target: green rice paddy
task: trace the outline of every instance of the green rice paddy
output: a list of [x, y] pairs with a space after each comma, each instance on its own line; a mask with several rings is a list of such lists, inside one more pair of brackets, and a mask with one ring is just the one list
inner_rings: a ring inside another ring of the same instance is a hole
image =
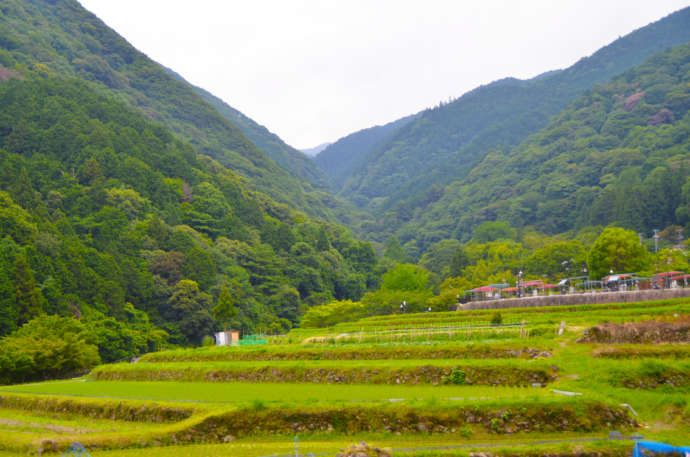
[[[549, 423], [560, 423], [558, 417], [544, 420], [544, 429], [508, 432], [512, 415], [525, 414], [538, 422], [539, 411], [569, 411], [577, 417], [593, 404], [600, 404], [635, 416], [638, 426], [618, 429], [624, 435], [635, 434], [680, 445], [690, 433], [690, 386], [683, 384], [690, 374], [687, 344], [611, 345], [576, 343], [585, 329], [597, 323], [668, 319], [690, 314], [690, 299], [646, 303], [501, 310], [504, 321], [519, 321], [525, 330], [548, 329], [535, 336], [523, 331], [505, 333], [505, 337], [468, 342], [460, 336], [441, 342], [418, 337], [395, 341], [341, 342], [328, 338], [347, 331], [376, 332], [387, 327], [422, 334], [428, 328], [485, 322], [493, 312], [479, 311], [379, 317], [325, 329], [296, 330], [276, 344], [262, 347], [181, 349], [144, 357], [140, 363], [102, 366], [85, 378], [0, 387], [0, 457], [15, 457], [28, 454], [58, 455], [77, 440], [85, 445], [93, 457], [166, 456], [248, 456], [295, 455], [295, 435], [300, 455], [334, 456], [339, 450], [364, 439], [374, 445], [396, 449], [395, 455], [464, 457], [474, 450], [489, 450], [497, 455], [522, 449], [570, 453], [574, 448], [621, 454], [633, 447], [630, 441], [591, 441], [606, 436], [617, 427], [598, 426], [585, 432], [561, 426], [562, 431], [549, 430]], [[199, 373], [274, 368], [278, 370], [331, 369], [371, 371], [413, 369], [424, 366], [453, 368], [546, 369], [556, 377], [546, 387], [420, 383], [415, 385], [263, 382], [106, 381], [96, 380], [97, 373], [194, 371]], [[424, 424], [397, 434], [383, 430], [341, 432], [307, 429], [290, 433], [261, 433], [248, 437], [212, 434], [200, 436], [221, 436], [215, 442], [180, 445], [195, 442], [194, 434], [229, 426], [221, 418], [234, 412], [271, 418], [271, 411], [308, 411], [317, 418], [323, 412], [345, 411], [361, 407], [366, 411], [401, 411], [401, 418], [420, 413], [416, 421], [432, 421], [471, 410], [493, 418], [488, 422], [471, 422], [456, 430], [430, 432]], [[663, 380], [659, 383], [630, 389], [620, 381], [628, 375]], [[588, 438], [586, 444], [570, 442], [536, 443], [541, 440], [572, 440]], [[318, 343], [302, 343], [303, 337], [327, 337]], [[664, 373], [675, 373], [674, 383], [664, 383]], [[441, 358], [414, 357], [432, 350]], [[456, 351], [460, 358], [448, 358], [443, 351]], [[337, 360], [346, 351], [350, 360]], [[565, 321], [564, 331], [559, 335], [560, 321]], [[613, 350], [614, 356], [600, 355]]]

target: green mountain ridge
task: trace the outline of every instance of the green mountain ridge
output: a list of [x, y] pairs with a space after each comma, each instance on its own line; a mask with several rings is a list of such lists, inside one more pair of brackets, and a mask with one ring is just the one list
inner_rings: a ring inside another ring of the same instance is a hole
[[91, 13], [82, 8], [76, 0], [6, 0], [0, 7], [0, 64], [8, 68], [19, 67], [70, 77], [78, 77], [90, 82], [102, 92], [121, 101], [145, 114], [149, 119], [162, 123], [176, 134], [187, 140], [201, 153], [211, 156], [227, 167], [250, 179], [250, 185], [278, 200], [313, 215], [332, 220], [336, 219], [327, 202], [323, 203], [324, 196], [317, 192], [313, 194], [305, 182], [290, 175], [249, 140], [238, 126], [230, 122], [188, 84], [172, 76], [166, 69], [138, 51]]
[[293, 174], [300, 177], [319, 189], [327, 189], [329, 185], [327, 176], [307, 155], [287, 144], [275, 134], [271, 132], [225, 102], [204, 89], [191, 85], [194, 89], [206, 101], [228, 120], [239, 127], [247, 137], [279, 165]]
[[606, 83], [592, 88], [552, 119], [548, 126], [530, 137], [514, 149], [489, 153], [467, 178], [448, 186], [441, 198], [403, 228], [408, 240], [416, 233], [452, 233], [463, 240], [482, 222], [497, 220], [505, 221], [516, 227], [532, 226], [541, 231], [554, 234], [589, 225], [617, 224], [645, 234], [672, 225], [686, 226], [690, 221], [690, 103], [690, 43], [653, 55], [648, 60]]
[[[601, 83], [642, 62], [655, 52], [690, 41], [690, 8], [686, 8], [622, 37], [588, 57], [582, 59], [567, 69], [546, 73], [527, 81], [508, 78], [477, 88], [454, 101], [423, 112], [413, 122], [409, 122], [383, 145], [367, 152], [359, 167], [350, 167], [352, 174], [338, 179], [344, 184], [337, 192], [359, 207], [372, 211], [381, 223], [363, 228], [370, 238], [381, 241], [394, 232], [404, 239], [416, 238], [425, 246], [429, 242], [453, 236], [466, 239], [471, 233], [452, 231], [437, 227], [415, 233], [413, 228], [401, 228], [413, 219], [421, 220], [435, 202], [443, 198], [446, 188], [454, 188], [490, 153], [507, 153], [532, 134], [547, 126], [550, 118], [556, 115], [578, 96], [597, 83]], [[356, 152], [346, 151], [341, 156], [354, 156]], [[324, 170], [328, 165], [317, 161]], [[435, 217], [439, 217], [439, 211], [434, 210]]]

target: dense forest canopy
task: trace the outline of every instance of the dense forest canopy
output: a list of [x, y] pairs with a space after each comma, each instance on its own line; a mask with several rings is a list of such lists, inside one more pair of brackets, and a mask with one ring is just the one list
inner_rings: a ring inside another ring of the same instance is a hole
[[[239, 125], [246, 127], [248, 134], [265, 144], [277, 142], [268, 132], [260, 131], [259, 126], [247, 119], [237, 124], [227, 119], [228, 113], [218, 111], [219, 103], [215, 98], [207, 100], [191, 85], [137, 50], [95, 16], [86, 10], [75, 0], [5, 0], [0, 7], [0, 64], [7, 68], [27, 69], [82, 79], [92, 84], [97, 90], [123, 102], [152, 121], [165, 125], [170, 131], [193, 146], [196, 152], [211, 156], [222, 165], [249, 179], [247, 185], [310, 215], [334, 221], [343, 213], [340, 202], [327, 193], [312, 187], [305, 177], [312, 183], [319, 182], [318, 170], [303, 157], [297, 162], [293, 150], [286, 145], [274, 145], [262, 152], [247, 136]], [[286, 167], [281, 169], [276, 160]], [[224, 109], [232, 109], [223, 104]]]
[[553, 118], [548, 127], [537, 133], [512, 150], [491, 152], [466, 179], [446, 187], [443, 196], [426, 211], [419, 214], [401, 230], [401, 240], [419, 239], [419, 233], [429, 234], [431, 238], [440, 233], [452, 233], [461, 239], [468, 237], [480, 223], [499, 219], [515, 227], [532, 226], [543, 232], [555, 234], [590, 225], [606, 225], [615, 223], [650, 237], [653, 230], [675, 225], [689, 227], [690, 121], [690, 45], [682, 45], [653, 56], [644, 63], [605, 84], [594, 87]]
[[376, 282], [376, 259], [372, 246], [356, 240], [342, 227], [314, 220], [249, 188], [245, 179], [205, 155], [197, 155], [191, 145], [178, 139], [161, 124], [154, 124], [122, 104], [97, 93], [87, 83], [28, 72], [0, 84], [0, 225], [3, 237], [0, 264], [0, 334], [7, 334], [40, 313], [81, 316], [88, 321], [112, 318], [127, 323], [129, 309], [145, 312], [154, 324], [168, 332], [173, 343], [197, 343], [221, 324], [212, 311], [224, 286], [238, 312], [229, 324], [248, 332], [258, 330], [281, 332], [296, 324], [305, 307], [335, 299], [357, 299]]

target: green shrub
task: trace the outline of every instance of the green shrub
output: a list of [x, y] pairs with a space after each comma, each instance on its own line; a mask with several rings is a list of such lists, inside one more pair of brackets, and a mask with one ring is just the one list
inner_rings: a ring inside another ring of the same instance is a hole
[[41, 316], [23, 325], [20, 329], [0, 340], [0, 383], [13, 383], [64, 377], [89, 369], [101, 362], [96, 345], [87, 343], [87, 330], [82, 323], [74, 319], [56, 316]]
[[442, 378], [442, 382], [445, 384], [464, 385], [466, 382], [466, 373], [461, 369], [456, 367], [452, 369], [451, 373], [449, 375]]
[[214, 346], [215, 344], [215, 339], [211, 336], [207, 336], [209, 335], [205, 336], [204, 336], [202, 340], [202, 346]]

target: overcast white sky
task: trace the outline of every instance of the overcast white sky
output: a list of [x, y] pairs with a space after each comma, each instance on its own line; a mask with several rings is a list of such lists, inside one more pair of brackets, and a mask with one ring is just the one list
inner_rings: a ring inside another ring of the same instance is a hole
[[549, 70], [567, 67], [615, 39], [690, 4], [688, 0], [314, 0], [78, 0], [147, 56], [181, 74], [187, 81], [204, 88], [275, 133], [294, 147], [307, 148], [336, 139], [363, 128], [386, 123], [458, 96], [478, 86], [506, 76], [528, 78]]

